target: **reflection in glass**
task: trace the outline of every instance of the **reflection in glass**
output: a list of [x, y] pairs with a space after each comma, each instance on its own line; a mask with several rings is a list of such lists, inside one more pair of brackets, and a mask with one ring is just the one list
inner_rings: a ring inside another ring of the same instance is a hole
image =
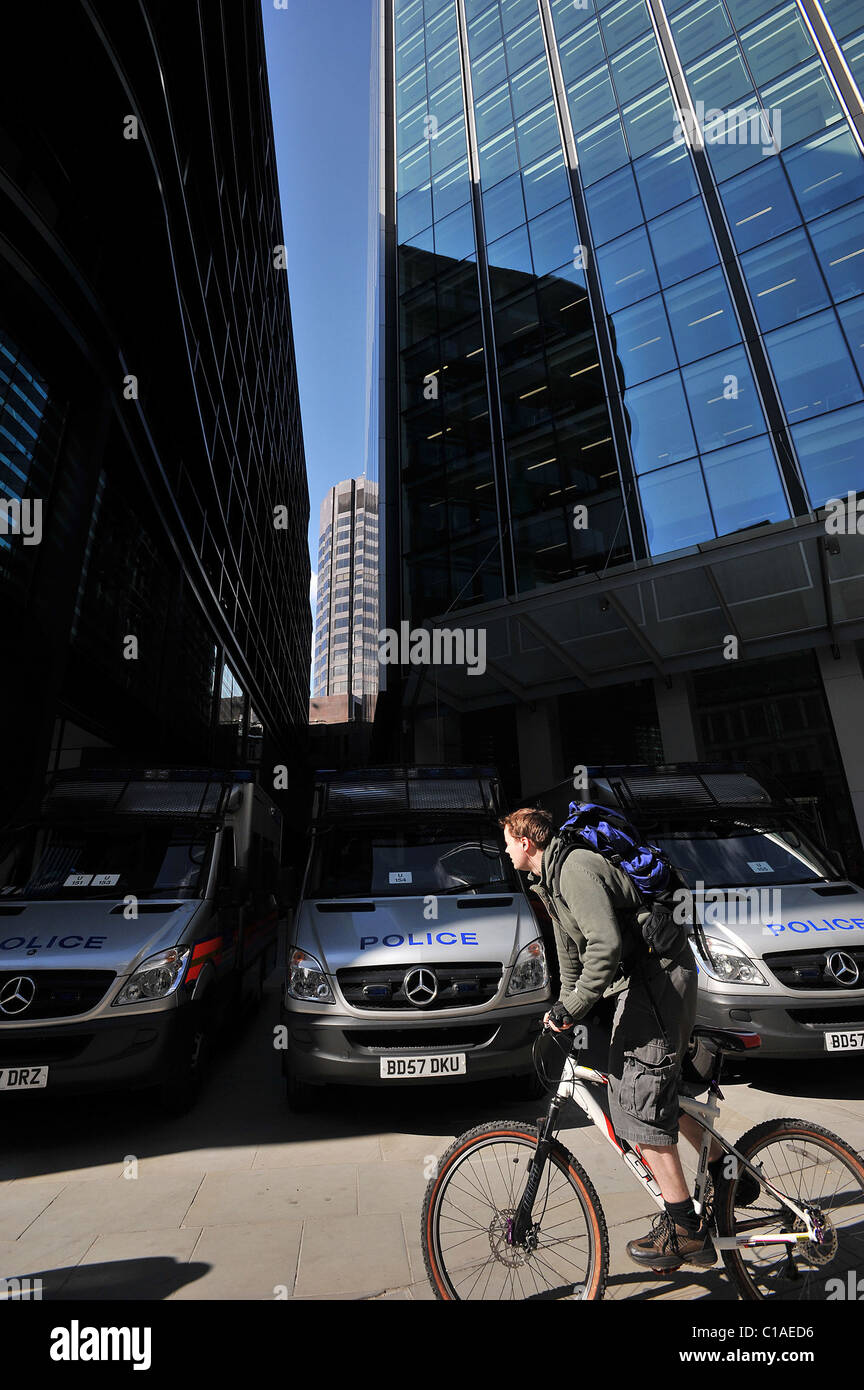
[[629, 386], [659, 375], [676, 367], [677, 363], [662, 296], [656, 295], [614, 315], [613, 319], [616, 353], [621, 371], [622, 385]]
[[619, 115], [613, 115], [592, 129], [577, 135], [576, 143], [583, 184], [587, 186], [618, 168], [628, 163], [628, 155]]
[[796, 6], [789, 4], [741, 35], [741, 41], [747, 60], [756, 82], [760, 85], [789, 70], [814, 55], [814, 46], [803, 24]]
[[661, 283], [667, 287], [717, 263], [717, 253], [709, 223], [701, 200], [694, 200], [649, 223], [648, 229]]
[[799, 216], [780, 160], [776, 156], [762, 161], [757, 167], [724, 184], [720, 191], [734, 239], [740, 253], [770, 239], [799, 224]]
[[634, 163], [634, 169], [646, 216], [652, 218], [697, 194], [699, 189], [689, 152], [683, 141], [667, 145]]
[[821, 507], [829, 498], [844, 497], [850, 490], [861, 491], [861, 440], [864, 435], [864, 405], [857, 404], [833, 414], [809, 421], [791, 429], [812, 507]]
[[845, 334], [847, 342], [860, 374], [864, 380], [864, 297], [841, 304], [838, 308], [838, 312]]
[[640, 224], [643, 220], [632, 169], [627, 166], [586, 191], [586, 200], [594, 244], [600, 245]]
[[789, 517], [789, 510], [781, 483], [777, 464], [768, 436], [763, 436], [727, 448], [703, 458], [703, 469], [718, 536], [765, 522], [774, 522]]
[[689, 362], [708, 355], [730, 345], [741, 336], [723, 275], [718, 267], [666, 291], [666, 301], [679, 358], [683, 362]]
[[625, 393], [625, 406], [631, 425], [631, 444], [637, 473], [643, 473], [695, 455], [696, 448], [679, 373], [675, 372], [629, 390]]
[[864, 196], [864, 161], [845, 122], [841, 129], [813, 137], [797, 147], [784, 153], [782, 157], [805, 218], [815, 217], [854, 199]]
[[799, 229], [743, 256], [742, 264], [760, 325], [764, 332], [796, 319], [800, 319], [827, 305], [828, 297], [824, 283], [804, 231]]
[[655, 555], [686, 548], [716, 537], [702, 475], [697, 460], [675, 466], [640, 479], [639, 487], [651, 555]]
[[732, 31], [722, 0], [697, 0], [697, 3], [689, 5], [673, 19], [671, 25], [677, 50], [682, 62], [686, 64], [730, 36]]
[[819, 132], [842, 119], [842, 111], [838, 100], [828, 82], [818, 61], [814, 61], [790, 75], [771, 85], [760, 88], [766, 109], [782, 111], [782, 144], [787, 148], [810, 135]]
[[718, 449], [764, 431], [767, 427], [744, 348], [737, 347], [685, 368], [682, 373], [689, 402], [698, 444], [702, 452]]
[[862, 390], [834, 314], [829, 311], [780, 329], [767, 336], [765, 340], [787, 416], [791, 423], [832, 410], [861, 399]]
[[864, 292], [864, 201], [846, 207], [811, 225], [810, 230], [817, 256], [835, 301], [852, 298]]
[[578, 238], [571, 204], [569, 200], [529, 223], [529, 232], [533, 256], [535, 274], [541, 276], [567, 263], [573, 263], [578, 249]]
[[656, 291], [659, 287], [646, 232], [642, 227], [601, 248], [597, 253], [597, 264], [602, 283], [607, 311], [612, 312]]

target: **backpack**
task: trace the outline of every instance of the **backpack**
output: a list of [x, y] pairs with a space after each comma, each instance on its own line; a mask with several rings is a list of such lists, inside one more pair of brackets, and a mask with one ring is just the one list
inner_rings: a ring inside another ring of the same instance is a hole
[[688, 942], [688, 923], [678, 907], [688, 890], [680, 875], [659, 847], [638, 841], [638, 833], [618, 811], [597, 804], [572, 802], [569, 817], [558, 832], [565, 846], [554, 867], [551, 886], [555, 897], [559, 894], [561, 873], [564, 861], [574, 849], [586, 848], [600, 854], [630, 878], [644, 906], [652, 910], [641, 926], [641, 932], [631, 930], [625, 935], [624, 963], [635, 955], [649, 953], [664, 959], [677, 957]]

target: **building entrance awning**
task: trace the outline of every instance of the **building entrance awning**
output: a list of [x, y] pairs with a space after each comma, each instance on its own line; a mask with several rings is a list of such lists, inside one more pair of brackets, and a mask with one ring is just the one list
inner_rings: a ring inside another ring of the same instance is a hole
[[[481, 661], [483, 641], [438, 642], [435, 663], [408, 666], [405, 702], [416, 711], [437, 701], [460, 711], [513, 702], [532, 702], [545, 697], [653, 677], [670, 679], [677, 673], [813, 647], [838, 645], [864, 636], [864, 536], [826, 534], [824, 519], [788, 521], [722, 538], [658, 560], [642, 561], [429, 620], [425, 628], [485, 632], [485, 663]], [[470, 665], [449, 661], [463, 644], [470, 655]]]

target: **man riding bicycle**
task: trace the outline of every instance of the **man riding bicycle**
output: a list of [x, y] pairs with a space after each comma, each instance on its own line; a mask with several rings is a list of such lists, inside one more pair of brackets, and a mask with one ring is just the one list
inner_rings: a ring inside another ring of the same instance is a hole
[[[627, 1243], [627, 1255], [640, 1265], [669, 1270], [686, 1263], [710, 1266], [717, 1256], [707, 1224], [695, 1211], [677, 1151], [679, 1129], [697, 1149], [701, 1139], [700, 1126], [689, 1116], [679, 1113], [678, 1100], [681, 1070], [696, 1017], [697, 965], [687, 942], [673, 958], [661, 960], [645, 948], [633, 951], [634, 938], [640, 942], [641, 913], [648, 911], [629, 875], [602, 855], [587, 848], [572, 849], [555, 833], [551, 815], [542, 809], [522, 808], [501, 819], [508, 855], [517, 871], [528, 872], [531, 889], [544, 903], [553, 922], [561, 982], [561, 997], [544, 1021], [556, 1032], [566, 1032], [590, 1015], [603, 997], [615, 1001], [608, 1069], [610, 1116], [617, 1136], [637, 1145], [660, 1187], [666, 1206], [647, 1236]], [[722, 1152], [714, 1142], [709, 1167], [716, 1190]], [[565, 855], [556, 882], [556, 860]]]

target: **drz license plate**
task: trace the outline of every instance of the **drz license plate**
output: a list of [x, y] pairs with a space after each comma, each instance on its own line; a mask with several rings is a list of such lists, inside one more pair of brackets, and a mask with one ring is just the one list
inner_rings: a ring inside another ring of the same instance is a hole
[[46, 1087], [48, 1079], [48, 1066], [32, 1066], [16, 1068], [0, 1068], [0, 1091], [11, 1090], [37, 1089]]
[[466, 1053], [458, 1053], [403, 1057], [380, 1057], [380, 1079], [410, 1079], [426, 1077], [439, 1077], [466, 1074]]

